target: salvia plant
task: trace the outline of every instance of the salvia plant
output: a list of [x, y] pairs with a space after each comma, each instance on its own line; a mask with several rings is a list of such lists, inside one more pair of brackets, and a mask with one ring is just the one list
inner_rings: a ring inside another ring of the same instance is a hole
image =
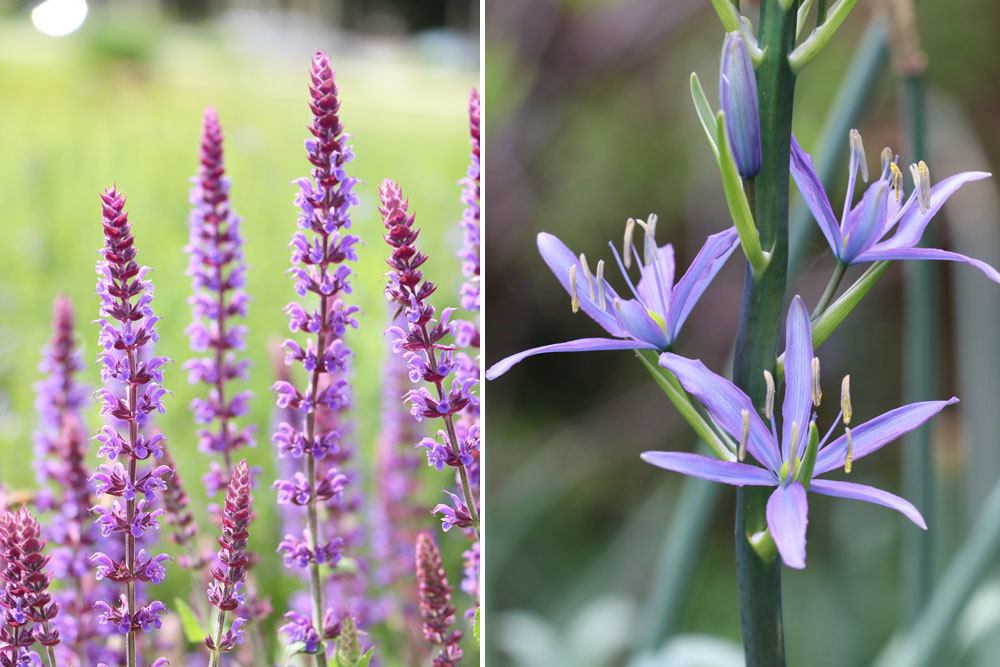
[[[445, 631], [456, 620], [443, 562], [432, 538], [414, 570], [414, 543], [438, 522], [421, 496], [424, 430], [418, 422], [433, 405], [444, 431], [428, 456], [433, 466], [456, 473], [440, 483], [456, 501], [444, 509], [446, 527], [459, 526], [454, 567], [465, 575], [462, 598], [478, 609], [478, 527], [479, 167], [479, 97], [470, 97], [471, 163], [455, 194], [465, 213], [455, 229], [465, 240], [450, 274], [467, 317], [451, 321], [449, 308], [438, 323], [428, 299], [435, 287], [421, 278], [410, 235], [389, 260], [400, 289], [391, 303], [392, 320], [423, 345], [412, 348], [426, 363], [386, 350], [382, 433], [370, 459], [361, 456], [354, 432], [350, 336], [383, 336], [358, 327], [362, 312], [350, 301], [358, 238], [351, 229], [361, 183], [347, 172], [354, 157], [340, 113], [340, 94], [329, 58], [319, 51], [312, 60], [309, 84], [310, 134], [304, 145], [311, 172], [296, 181], [297, 230], [291, 236], [290, 274], [297, 298], [284, 309], [293, 336], [284, 342], [274, 389], [277, 407], [271, 435], [279, 476], [268, 481], [283, 526], [274, 554], [286, 564], [293, 589], [277, 615], [259, 594], [251, 538], [270, 534], [255, 528], [254, 489], [263, 473], [244, 458], [254, 443], [249, 365], [244, 355], [249, 297], [240, 217], [232, 209], [219, 115], [210, 107], [203, 114], [186, 249], [192, 321], [184, 332], [194, 357], [182, 364], [197, 394], [189, 409], [194, 440], [167, 439], [157, 418], [165, 410], [167, 358], [155, 352], [163, 328], [153, 308], [151, 269], [141, 264], [124, 196], [115, 185], [100, 194], [103, 242], [97, 267], [100, 429], [92, 439], [83, 417], [90, 393], [69, 298], [54, 301], [51, 339], [43, 351], [42, 379], [36, 386], [38, 422], [34, 461], [38, 488], [31, 492], [4, 492], [0, 509], [0, 665], [59, 667], [125, 667], [183, 665], [304, 665], [350, 667], [393, 664], [456, 664], [462, 655], [462, 630]], [[166, 601], [156, 587], [175, 573], [191, 584], [191, 595]], [[445, 392], [443, 400], [414, 389], [412, 417], [401, 401], [415, 368], [423, 369], [415, 381]], [[201, 451], [201, 486], [176, 470], [196, 449]], [[95, 467], [88, 461], [93, 453], [103, 460]]]
[[[795, 80], [835, 34], [857, 2], [817, 3], [816, 28], [808, 30], [813, 2], [793, 0], [762, 0], [756, 27], [730, 0], [711, 0], [725, 28], [720, 65], [718, 109], [714, 109], [696, 74], [690, 77], [694, 107], [719, 170], [731, 222], [717, 225], [682, 276], [677, 278], [673, 246], [656, 241], [657, 217], [627, 220], [620, 250], [612, 242], [610, 262], [621, 276], [620, 290], [612, 286], [603, 258], [595, 263], [546, 232], [538, 235], [538, 251], [568, 294], [572, 313], [582, 311], [609, 335], [532, 348], [501, 360], [487, 370], [487, 379], [497, 378], [528, 357], [544, 353], [633, 350], [712, 455], [667, 450], [642, 454], [643, 461], [671, 471], [736, 487], [736, 569], [746, 664], [771, 667], [785, 664], [781, 598], [781, 566], [805, 568], [809, 494], [859, 500], [892, 508], [924, 530], [928, 525], [915, 505], [889, 491], [843, 479], [863, 458], [918, 428], [958, 398], [910, 403], [865, 421], [855, 418], [850, 376], [838, 383], [839, 415], [827, 428], [817, 420], [825, 385], [816, 351], [895, 260], [945, 260], [969, 264], [1000, 283], [1000, 272], [982, 262], [956, 253], [919, 245], [926, 228], [947, 200], [964, 185], [990, 176], [978, 171], [960, 173], [933, 184], [927, 164], [917, 154], [907, 169], [891, 149], [882, 150], [880, 164], [869, 165], [859, 132], [850, 131], [847, 193], [840, 217], [836, 216], [811, 157], [791, 134]], [[674, 353], [686, 320], [720, 268], [739, 246], [746, 265], [741, 317], [735, 339], [731, 381], [696, 360]], [[835, 265], [827, 290], [811, 308], [788, 285], [789, 184], [793, 181], [829, 246]], [[841, 292], [840, 285], [851, 265], [867, 267], [852, 287]], [[868, 183], [859, 199], [855, 192], [858, 178]]]

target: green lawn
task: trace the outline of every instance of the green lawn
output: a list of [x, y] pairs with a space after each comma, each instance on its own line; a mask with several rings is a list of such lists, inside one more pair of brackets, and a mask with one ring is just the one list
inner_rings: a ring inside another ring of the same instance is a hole
[[[156, 47], [135, 61], [108, 58], [108, 48], [84, 32], [62, 41], [45, 38], [19, 25], [0, 23], [0, 223], [0, 260], [0, 478], [12, 488], [32, 485], [33, 383], [38, 379], [39, 350], [47, 338], [51, 298], [63, 291], [76, 305], [86, 361], [96, 354], [95, 250], [101, 246], [99, 191], [114, 181], [127, 196], [141, 263], [151, 266], [162, 340], [158, 350], [175, 361], [167, 376], [167, 414], [157, 422], [167, 436], [196, 506], [206, 501], [199, 481], [208, 459], [196, 450], [189, 402], [201, 389], [190, 387], [180, 365], [191, 356], [183, 330], [190, 321], [185, 255], [189, 179], [196, 169], [200, 115], [206, 104], [218, 108], [226, 134], [226, 154], [234, 209], [243, 217], [252, 301], [247, 354], [252, 361], [252, 421], [258, 426], [258, 446], [248, 457], [265, 470], [256, 505], [259, 516], [251, 542], [264, 559], [260, 572], [279, 572], [280, 564], [273, 552], [280, 535], [272, 496], [273, 454], [268, 440], [271, 409], [269, 343], [287, 336], [282, 306], [295, 296], [288, 277], [288, 239], [295, 229], [292, 180], [308, 172], [303, 147], [308, 119], [307, 88], [309, 59], [270, 62], [255, 56], [242, 58], [223, 48], [209, 32], [168, 28], [148, 32]], [[433, 256], [426, 271], [441, 287], [439, 299], [453, 301], [461, 278], [458, 259], [460, 206], [457, 180], [464, 174], [469, 152], [464, 104], [478, 73], [419, 66], [410, 55], [383, 58], [374, 63], [331, 51], [341, 91], [342, 114], [358, 156], [350, 171], [363, 181], [358, 190], [362, 203], [354, 213], [355, 231], [363, 238], [352, 300], [363, 308], [360, 329], [349, 337], [355, 353], [356, 421], [362, 473], [369, 478], [373, 441], [379, 427], [380, 376], [386, 308], [382, 292], [385, 250], [376, 203], [378, 185], [385, 176], [399, 180], [417, 214], [423, 249]], [[278, 613], [294, 581], [275, 576], [265, 582]], [[462, 536], [443, 535], [450, 558], [450, 573], [457, 588]], [[175, 567], [164, 587], [166, 599], [187, 594], [185, 577]], [[446, 485], [444, 475], [428, 470], [428, 504], [437, 502], [437, 490]], [[100, 382], [96, 364], [80, 378], [93, 388]], [[97, 414], [91, 410], [89, 428], [97, 432]]]

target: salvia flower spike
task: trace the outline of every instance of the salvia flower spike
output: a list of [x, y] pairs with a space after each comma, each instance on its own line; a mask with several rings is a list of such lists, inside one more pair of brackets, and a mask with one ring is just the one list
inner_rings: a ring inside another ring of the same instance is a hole
[[461, 180], [462, 190], [461, 200], [464, 205], [463, 216], [461, 224], [463, 232], [463, 247], [459, 255], [463, 262], [462, 271], [466, 279], [461, 288], [461, 300], [462, 308], [468, 311], [480, 311], [480, 180], [481, 168], [480, 129], [480, 98], [478, 90], [472, 89], [469, 101], [469, 117], [471, 144], [471, 157], [466, 176]]
[[[883, 490], [854, 482], [823, 479], [821, 475], [846, 467], [917, 428], [958, 399], [907, 404], [847, 430], [844, 435], [829, 442], [833, 427], [820, 439], [815, 425], [812, 333], [808, 313], [800, 297], [794, 297], [786, 319], [785, 388], [780, 413], [780, 433], [772, 416], [768, 427], [753, 406], [750, 398], [732, 383], [708, 370], [701, 362], [665, 352], [660, 357], [660, 365], [674, 373], [685, 389], [699, 401], [717, 424], [733, 438], [742, 438], [743, 420], [749, 416], [746, 449], [753, 462], [724, 461], [697, 454], [678, 452], [645, 452], [642, 460], [668, 470], [729, 485], [776, 487], [767, 504], [766, 517], [771, 537], [786, 566], [803, 569], [806, 559], [807, 490], [829, 496], [860, 500], [897, 510], [920, 527], [927, 528], [922, 515], [910, 502]], [[850, 421], [849, 383], [843, 383], [842, 405], [847, 409], [845, 425]], [[768, 404], [773, 400], [773, 384], [768, 385]]]
[[49, 556], [43, 553], [46, 543], [37, 520], [23, 507], [16, 512], [0, 511], [0, 565], [4, 587], [0, 595], [0, 606], [4, 613], [3, 626], [0, 632], [0, 665], [20, 666], [38, 664], [38, 657], [28, 649], [36, 642], [44, 648], [49, 667], [57, 665], [54, 647], [60, 642], [59, 633], [54, 624], [60, 606], [53, 601], [48, 589], [51, 577], [48, 571]]
[[304, 641], [307, 652], [314, 653], [317, 665], [327, 665], [325, 639], [333, 635], [333, 628], [326, 628], [320, 565], [333, 566], [340, 560], [344, 542], [340, 536], [322, 536], [318, 509], [337, 493], [338, 470], [318, 465], [338, 451], [342, 434], [338, 431], [324, 431], [317, 422], [317, 408], [324, 407], [335, 411], [350, 399], [350, 386], [344, 378], [352, 354], [342, 338], [348, 327], [356, 327], [357, 307], [346, 304], [342, 297], [351, 291], [349, 279], [352, 273], [348, 262], [357, 260], [355, 249], [358, 237], [350, 233], [350, 208], [358, 203], [353, 189], [357, 180], [347, 175], [344, 168], [354, 158], [339, 115], [340, 104], [333, 70], [327, 56], [319, 51], [312, 60], [310, 88], [312, 119], [309, 129], [313, 136], [306, 143], [307, 156], [313, 167], [310, 178], [298, 179], [299, 230], [292, 237], [291, 275], [300, 298], [312, 294], [318, 303], [310, 310], [295, 301], [286, 306], [290, 330], [314, 337], [304, 348], [291, 339], [285, 341], [286, 363], [301, 363], [310, 377], [304, 393], [285, 380], [273, 385], [279, 408], [292, 408], [302, 415], [300, 427], [283, 421], [271, 437], [280, 455], [302, 461], [302, 470], [290, 480], [278, 480], [278, 503], [302, 506], [307, 516], [303, 536], [286, 535], [277, 549], [284, 554], [286, 565], [308, 570], [311, 605], [311, 619], [293, 611], [285, 615], [289, 622], [282, 628], [290, 642]]
[[246, 380], [248, 362], [236, 356], [245, 346], [246, 327], [235, 322], [246, 317], [248, 297], [244, 290], [246, 273], [239, 219], [230, 208], [229, 197], [230, 183], [225, 174], [222, 131], [216, 110], [209, 108], [204, 111], [200, 150], [200, 163], [191, 193], [190, 242], [186, 249], [190, 259], [188, 274], [192, 279], [193, 295], [189, 300], [194, 321], [187, 330], [192, 350], [206, 355], [185, 362], [191, 383], [203, 383], [209, 387], [208, 397], [194, 399], [191, 408], [196, 420], [205, 426], [198, 432], [199, 447], [204, 453], [218, 455], [223, 463], [214, 462], [204, 481], [210, 496], [226, 487], [236, 451], [253, 444], [253, 429], [251, 425], [239, 426], [236, 421], [246, 414], [251, 395], [249, 391], [234, 392], [229, 388], [234, 380]]
[[160, 434], [147, 436], [143, 431], [155, 413], [163, 413], [163, 368], [169, 360], [152, 354], [152, 346], [157, 342], [156, 317], [152, 308], [152, 286], [146, 278], [149, 269], [137, 263], [134, 239], [125, 206], [125, 198], [112, 186], [101, 195], [104, 243], [97, 269], [101, 319], [99, 320], [103, 387], [98, 393], [101, 400], [101, 413], [106, 423], [96, 437], [101, 446], [98, 453], [109, 461], [100, 465], [93, 479], [96, 492], [110, 499], [92, 508], [103, 536], [121, 540], [121, 557], [98, 551], [92, 558], [98, 579], [108, 579], [124, 586], [119, 598], [95, 603], [100, 623], [111, 626], [125, 638], [127, 667], [137, 666], [136, 634], [159, 628], [166, 606], [155, 599], [140, 603], [146, 597], [137, 590], [140, 583], [157, 584], [164, 580], [166, 555], [147, 552], [150, 533], [157, 531], [163, 510], [155, 507], [156, 495], [165, 489], [165, 481], [173, 475], [170, 467], [155, 463], [162, 456], [164, 439]]
[[227, 630], [226, 625], [227, 613], [238, 611], [245, 603], [244, 587], [250, 559], [247, 548], [250, 525], [253, 519], [251, 488], [251, 473], [244, 459], [233, 468], [222, 513], [222, 532], [219, 542], [220, 548], [212, 574], [213, 579], [208, 589], [208, 600], [218, 611], [214, 636], [205, 637], [205, 644], [210, 652], [210, 667], [220, 664], [221, 654], [232, 651], [243, 639], [243, 628], [247, 621], [244, 617], [235, 617]]
[[749, 53], [743, 38], [738, 32], [729, 32], [724, 40], [720, 67], [719, 100], [725, 119], [725, 127], [739, 174], [744, 179], [752, 179], [761, 170], [762, 154], [756, 77]]
[[[612, 250], [632, 297], [622, 298], [604, 278], [602, 269], [592, 275], [584, 255], [577, 255], [552, 234], [539, 233], [537, 244], [541, 256], [563, 286], [579, 303], [580, 309], [605, 330], [613, 338], [586, 338], [529, 349], [499, 361], [486, 371], [486, 379], [496, 379], [525, 358], [545, 353], [648, 349], [663, 351], [672, 346], [689, 314], [707, 287], [740, 242], [734, 228], [709, 236], [685, 274], [675, 283], [674, 249], [671, 244], [656, 247], [655, 235], [656, 217], [651, 217], [639, 227], [643, 237], [643, 252], [641, 257], [633, 242], [638, 222], [632, 219], [627, 223], [623, 251], [624, 258], [633, 258], [640, 267], [640, 281], [633, 283], [629, 274], [629, 266], [612, 244]], [[578, 276], [575, 284], [569, 279], [572, 271]]]
[[455, 620], [455, 609], [451, 602], [451, 590], [437, 544], [429, 533], [421, 532], [417, 537], [415, 558], [416, 574], [420, 613], [423, 621], [424, 638], [439, 651], [433, 658], [433, 667], [450, 667], [458, 664], [464, 654], [460, 645], [462, 631], [451, 629]]
[[866, 189], [859, 204], [852, 205], [858, 172], [866, 181], [867, 171], [866, 159], [859, 133], [851, 130], [849, 172], [847, 195], [840, 220], [835, 217], [830, 201], [814, 169], [812, 159], [792, 137], [791, 146], [791, 173], [804, 200], [838, 261], [846, 265], [868, 263], [883, 260], [942, 260], [966, 263], [978, 269], [995, 282], [1000, 283], [1000, 272], [982, 261], [943, 249], [920, 247], [919, 242], [927, 226], [945, 203], [964, 184], [987, 178], [991, 174], [977, 171], [964, 172], [948, 177], [931, 187], [929, 171], [924, 163], [915, 164], [911, 170], [915, 182], [913, 191], [904, 200], [902, 173], [890, 151], [884, 151], [880, 175]]
[[386, 331], [396, 353], [405, 363], [414, 387], [405, 396], [415, 420], [440, 418], [444, 427], [435, 438], [427, 438], [421, 443], [427, 450], [429, 464], [439, 469], [449, 466], [458, 473], [463, 499], [449, 492], [453, 505], [440, 504], [432, 511], [442, 515], [442, 526], [446, 530], [454, 526], [479, 532], [478, 501], [471, 485], [469, 468], [478, 456], [478, 436], [460, 439], [456, 426], [456, 417], [475, 399], [476, 377], [455, 375], [460, 366], [455, 355], [455, 347], [442, 341], [456, 332], [451, 320], [453, 309], [445, 308], [435, 321], [435, 308], [429, 301], [437, 286], [424, 278], [421, 268], [428, 257], [416, 248], [418, 229], [414, 226], [415, 216], [408, 212], [408, 202], [394, 181], [385, 180], [380, 188], [380, 209], [386, 229], [385, 239], [392, 250], [388, 263], [391, 269], [385, 295], [401, 309], [407, 327], [391, 326]]

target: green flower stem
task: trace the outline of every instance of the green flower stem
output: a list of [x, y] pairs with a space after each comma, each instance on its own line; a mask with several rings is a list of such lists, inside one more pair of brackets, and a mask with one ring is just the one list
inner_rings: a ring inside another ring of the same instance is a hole
[[[940, 334], [938, 319], [940, 310], [939, 267], [935, 262], [907, 262], [904, 269], [904, 401], [908, 403], [935, 398], [940, 382]], [[932, 541], [928, 532], [908, 524], [905, 528], [902, 569], [903, 611], [906, 624], [914, 622], [930, 596], [933, 579]], [[931, 444], [931, 426], [925, 425], [904, 437], [903, 458], [903, 493], [933, 524], [934, 494], [934, 475]], [[906, 149], [912, 160], [927, 159], [924, 90], [922, 70], [904, 75], [902, 113], [907, 141]], [[926, 231], [923, 242], [939, 248], [934, 241], [936, 228], [932, 225]]]
[[885, 273], [891, 264], [890, 260], [880, 260], [872, 264], [859, 279], [838, 298], [824, 310], [822, 314], [813, 321], [813, 347], [819, 347], [836, 329]]
[[836, 266], [824, 292], [811, 315], [811, 319], [815, 319], [822, 315], [832, 301], [845, 274], [848, 265], [840, 260]]
[[[759, 34], [764, 55], [757, 72], [763, 158], [762, 170], [756, 177], [756, 219], [762, 245], [773, 249], [767, 267], [756, 277], [748, 267], [745, 278], [744, 298], [734, 358], [734, 381], [760, 407], [764, 402], [763, 370], [774, 370], [783, 310], [787, 276], [789, 156], [795, 78], [786, 56], [795, 44], [797, 1], [786, 10], [779, 0], [764, 0], [761, 5]], [[766, 530], [766, 490], [738, 487], [735, 534], [737, 573], [742, 633], [747, 667], [782, 667], [785, 663], [781, 600], [781, 564], [779, 559], [761, 557], [749, 538]]]
[[726, 201], [737, 231], [742, 249], [753, 271], [755, 278], [760, 276], [766, 269], [770, 260], [770, 254], [762, 249], [760, 235], [755, 222], [743, 181], [737, 169], [725, 126], [724, 113], [720, 110], [716, 115], [716, 141], [719, 152], [719, 164]]

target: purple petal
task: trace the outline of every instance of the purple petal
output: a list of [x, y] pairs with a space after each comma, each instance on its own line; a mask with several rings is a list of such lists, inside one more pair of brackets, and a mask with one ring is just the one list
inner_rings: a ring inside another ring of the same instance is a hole
[[684, 388], [700, 402], [719, 425], [734, 438], [739, 439], [742, 434], [742, 410], [748, 410], [750, 419], [750, 429], [748, 441], [748, 450], [755, 459], [776, 472], [780, 467], [779, 453], [772, 434], [760, 418], [749, 397], [731, 382], [707, 369], [699, 360], [692, 360], [670, 353], [662, 353], [659, 359], [660, 365], [673, 373]]
[[964, 172], [946, 178], [932, 187], [930, 207], [927, 212], [922, 212], [916, 202], [916, 197], [911, 196], [900, 212], [897, 231], [893, 237], [881, 244], [886, 247], [903, 248], [913, 246], [918, 243], [931, 219], [936, 215], [945, 202], [964, 184], [987, 178], [992, 175], [986, 172]]
[[[571, 266], [576, 266], [576, 285], [580, 308], [597, 323], [614, 336], [625, 336], [620, 328], [614, 315], [611, 311], [611, 306], [618, 297], [616, 293], [606, 281], [604, 281], [606, 309], [602, 310], [595, 299], [591, 297], [590, 289], [582, 267], [577, 256], [553, 234], [539, 233], [536, 239], [539, 253], [565, 289], [570, 292], [569, 270]], [[593, 295], [597, 296], [596, 286]]]
[[939, 249], [919, 247], [904, 247], [898, 248], [888, 247], [883, 244], [879, 244], [872, 249], [858, 256], [855, 261], [862, 262], [885, 260], [941, 260], [965, 263], [978, 269], [995, 282], [1000, 283], [1000, 272], [985, 262], [955, 252]]
[[667, 316], [667, 328], [672, 339], [676, 339], [687, 317], [703, 293], [738, 245], [738, 235], [734, 227], [722, 232], [709, 236], [685, 273], [672, 290], [670, 310]]
[[651, 347], [662, 350], [667, 348], [672, 341], [667, 337], [667, 333], [662, 326], [651, 318], [645, 306], [635, 299], [618, 300], [613, 304], [613, 308], [618, 318], [618, 324], [627, 336], [646, 342]]
[[609, 351], [618, 350], [655, 349], [650, 345], [641, 341], [597, 338], [586, 338], [533, 348], [510, 356], [498, 362], [486, 371], [487, 379], [492, 380], [504, 374], [512, 367], [524, 359], [536, 355], [550, 353], [565, 352]]
[[814, 170], [812, 158], [802, 149], [793, 134], [791, 141], [791, 158], [790, 165], [792, 175], [804, 201], [821, 229], [835, 255], [839, 256], [842, 243], [839, 224], [833, 212], [832, 207], [820, 181]]
[[792, 439], [792, 424], [797, 423], [797, 440], [795, 450], [800, 456], [804, 448], [797, 445], [807, 437], [809, 416], [812, 406], [812, 365], [813, 351], [811, 330], [808, 312], [800, 296], [795, 296], [789, 307], [786, 319], [785, 384], [782, 408], [782, 459], [788, 461], [793, 444]]
[[[852, 459], [856, 461], [920, 426], [940, 412], [945, 407], [958, 402], [957, 398], [953, 397], [946, 401], [931, 401], [908, 404], [881, 415], [852, 429], [853, 453]], [[815, 476], [843, 466], [847, 449], [847, 439], [845, 435], [836, 439], [821, 450], [817, 456], [814, 472]]]
[[927, 529], [926, 523], [920, 512], [909, 501], [878, 488], [846, 481], [822, 480], [814, 479], [810, 484], [810, 490], [823, 495], [842, 498], [853, 499], [880, 505], [897, 510], [922, 529]]
[[847, 216], [843, 232], [845, 243], [840, 256], [845, 262], [854, 263], [857, 257], [878, 242], [887, 219], [887, 211], [889, 192], [889, 184], [887, 179], [879, 179], [870, 185], [866, 190], [861, 201]]
[[766, 515], [768, 527], [783, 561], [790, 568], [801, 569], [805, 567], [807, 514], [808, 508], [806, 491], [800, 482], [794, 482], [788, 486], [778, 486], [769, 498], [766, 509]]
[[757, 466], [731, 461], [724, 461], [698, 454], [679, 452], [648, 451], [640, 454], [643, 461], [667, 470], [702, 479], [737, 486], [776, 486], [776, 479], [771, 472]]
[[647, 306], [662, 312], [664, 316], [669, 312], [671, 292], [674, 282], [675, 263], [674, 258], [674, 250], [671, 244], [666, 244], [657, 249], [657, 262], [641, 266], [641, 278], [637, 286], [638, 293]]

